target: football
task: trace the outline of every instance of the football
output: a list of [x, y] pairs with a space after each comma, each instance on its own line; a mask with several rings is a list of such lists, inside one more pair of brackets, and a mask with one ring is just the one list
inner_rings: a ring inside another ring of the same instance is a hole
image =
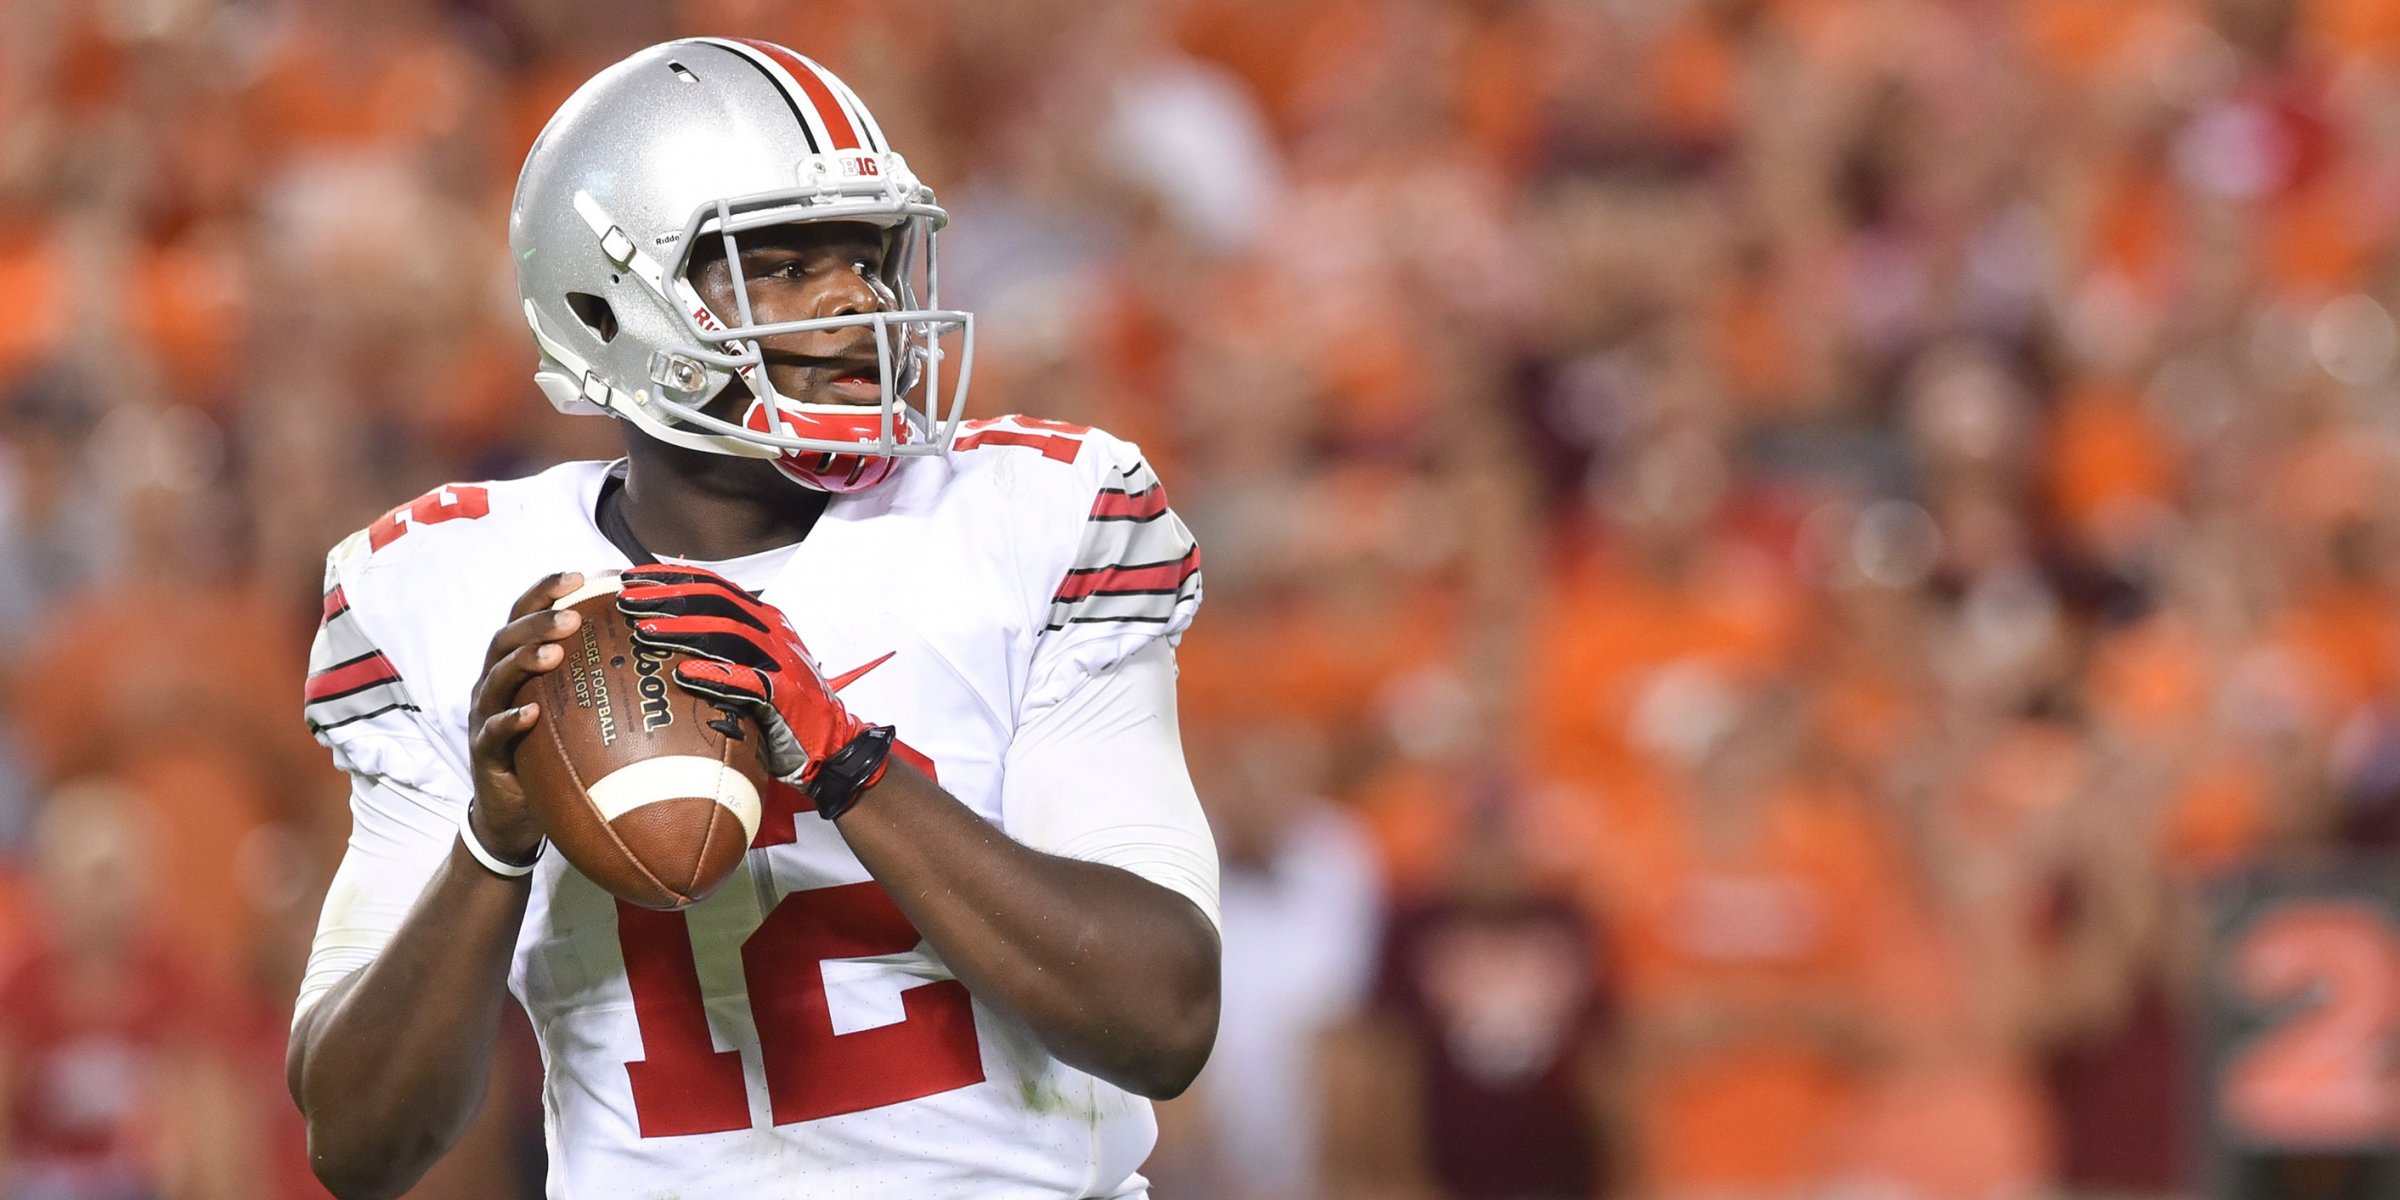
[[541, 705], [535, 726], [518, 742], [514, 768], [550, 841], [574, 868], [617, 897], [651, 909], [676, 910], [703, 899], [734, 871], [757, 831], [767, 779], [758, 754], [760, 731], [748, 718], [693, 694], [673, 682], [671, 673], [684, 654], [636, 646], [631, 625], [615, 605], [621, 581], [611, 574], [593, 578], [552, 607], [574, 609], [584, 617], [559, 667], [528, 680], [516, 699]]

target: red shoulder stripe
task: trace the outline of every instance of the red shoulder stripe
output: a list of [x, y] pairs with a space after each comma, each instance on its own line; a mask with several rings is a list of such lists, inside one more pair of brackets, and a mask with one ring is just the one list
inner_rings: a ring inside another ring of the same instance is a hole
[[386, 683], [396, 682], [400, 677], [396, 669], [381, 652], [376, 651], [312, 674], [307, 681], [304, 694], [305, 703], [315, 703]]
[[1067, 602], [1107, 593], [1177, 592], [1200, 568], [1200, 550], [1194, 546], [1179, 559], [1159, 563], [1099, 568], [1088, 568], [1071, 571], [1054, 598], [1054, 602]]
[[782, 66], [803, 91], [833, 137], [834, 149], [856, 150], [861, 148], [861, 135], [855, 122], [811, 64], [782, 46], [761, 40], [737, 39], [761, 51]]
[[1167, 493], [1162, 485], [1155, 484], [1143, 492], [1131, 494], [1120, 491], [1103, 490], [1097, 497], [1089, 515], [1095, 519], [1118, 519], [1147, 520], [1163, 514], [1169, 508]]

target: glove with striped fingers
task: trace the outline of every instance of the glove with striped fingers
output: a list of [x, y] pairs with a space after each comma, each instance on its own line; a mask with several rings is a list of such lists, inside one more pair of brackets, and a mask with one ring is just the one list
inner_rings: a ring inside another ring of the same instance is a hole
[[636, 643], [695, 655], [676, 666], [673, 679], [689, 691], [752, 716], [765, 734], [765, 764], [773, 775], [818, 799], [820, 811], [832, 815], [817, 787], [826, 764], [855, 747], [851, 759], [874, 758], [862, 777], [844, 777], [840, 806], [881, 779], [885, 766], [880, 750], [890, 744], [890, 731], [853, 717], [826, 682], [812, 654], [780, 611], [717, 573], [691, 566], [649, 565], [625, 571], [617, 605], [633, 625]]

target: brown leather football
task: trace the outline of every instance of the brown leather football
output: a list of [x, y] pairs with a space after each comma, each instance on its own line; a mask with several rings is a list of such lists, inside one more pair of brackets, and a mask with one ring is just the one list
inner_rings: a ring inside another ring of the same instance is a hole
[[678, 909], [703, 899], [735, 870], [757, 831], [767, 780], [757, 752], [760, 734], [753, 722], [673, 683], [671, 670], [685, 655], [636, 647], [630, 624], [615, 606], [620, 583], [614, 574], [597, 576], [553, 606], [581, 612], [583, 624], [563, 645], [568, 655], [559, 667], [528, 680], [517, 700], [539, 702], [540, 716], [516, 749], [515, 769], [545, 833], [572, 866], [614, 895], [650, 909]]

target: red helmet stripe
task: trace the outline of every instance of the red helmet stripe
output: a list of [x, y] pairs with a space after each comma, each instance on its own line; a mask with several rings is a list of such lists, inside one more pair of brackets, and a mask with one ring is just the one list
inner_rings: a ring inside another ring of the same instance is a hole
[[737, 39], [765, 54], [783, 68], [800, 88], [831, 134], [833, 150], [854, 150], [862, 148], [862, 136], [857, 122], [828, 85], [813, 63], [783, 47], [769, 42], [746, 39]]
[[868, 149], [878, 153], [888, 152], [889, 148], [878, 125], [870, 111], [854, 90], [836, 76], [820, 71], [863, 132]]
[[762, 75], [791, 109], [812, 154], [828, 152], [832, 135], [824, 116], [813, 103], [805, 103], [796, 83], [782, 66], [759, 48], [767, 44], [742, 39], [702, 38], [696, 40], [719, 47], [740, 57]]

